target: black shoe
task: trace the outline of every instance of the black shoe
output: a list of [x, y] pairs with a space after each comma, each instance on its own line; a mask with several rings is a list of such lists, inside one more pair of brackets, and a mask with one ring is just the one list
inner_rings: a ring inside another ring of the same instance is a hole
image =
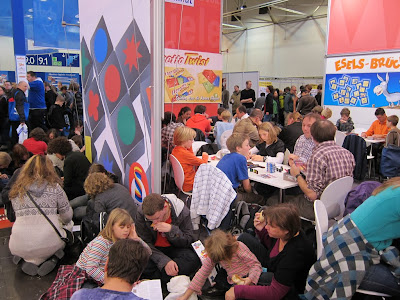
[[223, 289], [217, 286], [214, 286], [202, 291], [202, 295], [210, 297], [223, 296], [224, 296], [227, 290], [225, 289]]

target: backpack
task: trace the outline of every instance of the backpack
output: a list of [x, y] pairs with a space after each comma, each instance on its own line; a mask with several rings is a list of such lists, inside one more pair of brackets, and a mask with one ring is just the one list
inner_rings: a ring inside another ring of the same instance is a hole
[[[22, 92], [20, 90], [16, 90], [16, 91], [13, 96], [8, 99], [8, 106], [9, 120], [12, 121], [20, 121], [20, 117], [16, 108], [15, 97], [18, 92]], [[24, 100], [26, 100], [24, 103], [24, 109], [25, 119], [28, 120], [29, 112], [29, 103], [27, 99]]]
[[398, 147], [394, 145], [387, 145], [389, 146], [383, 148], [382, 152], [380, 168], [380, 171], [383, 176], [391, 178], [395, 177], [400, 176], [400, 147]]
[[244, 232], [255, 235], [254, 225], [253, 225], [255, 214], [263, 209], [263, 207], [257, 204], [253, 203], [247, 203], [244, 201], [239, 201], [236, 206], [234, 210], [233, 209], [234, 214], [232, 222], [232, 226], [230, 232], [234, 235], [238, 235]]

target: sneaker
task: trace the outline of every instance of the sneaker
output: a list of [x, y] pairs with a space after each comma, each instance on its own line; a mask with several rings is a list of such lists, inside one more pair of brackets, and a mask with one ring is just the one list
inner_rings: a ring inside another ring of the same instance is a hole
[[15, 265], [18, 265], [22, 259], [21, 257], [14, 255], [12, 260]]
[[24, 273], [31, 276], [36, 276], [38, 271], [38, 266], [32, 263], [26, 262], [24, 261], [22, 264], [21, 268]]
[[52, 257], [52, 258], [42, 263], [39, 267], [37, 271], [37, 275], [42, 276], [44, 276], [48, 274], [52, 271], [53, 271], [56, 266], [58, 262], [58, 260], [56, 257]]

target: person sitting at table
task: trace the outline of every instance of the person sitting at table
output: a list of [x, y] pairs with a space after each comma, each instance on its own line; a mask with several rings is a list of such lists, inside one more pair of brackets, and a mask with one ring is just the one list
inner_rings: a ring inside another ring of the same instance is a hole
[[370, 127], [366, 132], [361, 133], [361, 136], [364, 138], [372, 136], [374, 138], [384, 138], [387, 134], [389, 130], [387, 126], [387, 117], [384, 109], [382, 108], [377, 108], [375, 112], [375, 117], [376, 115], [377, 120], [374, 121]]
[[231, 288], [226, 294], [225, 300], [242, 299], [298, 299], [298, 295], [303, 293], [308, 272], [310, 268], [316, 259], [315, 252], [311, 243], [301, 229], [301, 222], [298, 210], [293, 204], [284, 203], [270, 207], [265, 208], [262, 213], [256, 213], [254, 220], [254, 225], [257, 238], [245, 232], [239, 236], [238, 240], [246, 245], [255, 255], [268, 272], [263, 272], [260, 278], [261, 285], [237, 285]]
[[[235, 115], [233, 116], [233, 120], [237, 120], [235, 121], [238, 122], [249, 117], [246, 106], [242, 105], [238, 107], [237, 107], [235, 111]], [[236, 123], [234, 122], [232, 121], [232, 123]]]
[[249, 117], [241, 120], [235, 124], [233, 131], [233, 133], [246, 135], [249, 137], [249, 141], [250, 147], [254, 147], [259, 141], [260, 138], [258, 132], [257, 127], [261, 125], [262, 123], [263, 113], [261, 110], [257, 109], [253, 109]]
[[302, 128], [303, 134], [297, 140], [295, 145], [293, 154], [289, 154], [289, 160], [294, 161], [299, 160], [305, 163], [308, 161], [311, 156], [313, 150], [315, 146], [315, 144], [311, 135], [311, 127], [316, 121], [320, 120], [320, 115], [314, 113], [310, 113], [305, 116], [302, 123]]
[[216, 122], [215, 126], [214, 127], [214, 136], [216, 137], [216, 141], [219, 149], [221, 149], [221, 145], [220, 140], [223, 133], [228, 130], [233, 130], [234, 126], [234, 124], [229, 122], [232, 116], [229, 110], [224, 110], [221, 114], [222, 121]]
[[[355, 160], [353, 154], [343, 147], [336, 145], [334, 140], [336, 132], [336, 127], [329, 120], [320, 120], [313, 123], [310, 131], [312, 137], [316, 144], [311, 156], [307, 163], [307, 177], [302, 174], [300, 169], [293, 161], [289, 160], [290, 170], [290, 174], [295, 177], [303, 194], [297, 195], [287, 195], [284, 202], [290, 202], [295, 204], [298, 208], [301, 216], [314, 221], [314, 215], [313, 202], [320, 197], [326, 187], [332, 182], [340, 178], [348, 176], [353, 177], [353, 172], [355, 165]], [[268, 199], [267, 203], [271, 205], [278, 202], [278, 197], [274, 196]]]
[[225, 108], [221, 107], [219, 107], [217, 111], [217, 115], [216, 116], [212, 116], [208, 119], [211, 120], [211, 126], [215, 126], [218, 121], [222, 121], [222, 112], [225, 111]]
[[[222, 159], [218, 163], [216, 167], [225, 173], [232, 183], [233, 188], [238, 191], [237, 197], [235, 201], [233, 201], [232, 206], [234, 206], [239, 201], [244, 201], [250, 203], [256, 203], [264, 205], [265, 201], [263, 197], [252, 192], [252, 188], [248, 174], [247, 163], [247, 159], [249, 156], [250, 145], [249, 147], [249, 137], [243, 134], [236, 134], [234, 133], [228, 138], [226, 143], [228, 149], [231, 153], [224, 155]], [[243, 187], [239, 188], [240, 184]]]
[[394, 145], [400, 147], [400, 131], [397, 127], [398, 121], [399, 121], [399, 117], [395, 115], [392, 115], [387, 118], [387, 126], [389, 129], [389, 131], [386, 138], [385, 146], [392, 145]]
[[328, 107], [327, 107], [323, 109], [321, 113], [321, 119], [324, 120], [328, 120], [332, 115], [332, 110]]
[[182, 108], [181, 108], [178, 114], [178, 116], [176, 122], [177, 123], [181, 123], [185, 125], [186, 125], [187, 120], [191, 117], [191, 113], [192, 111], [190, 107], [186, 106]]
[[196, 171], [195, 168], [199, 166], [204, 163], [208, 163], [208, 154], [205, 152], [202, 153], [202, 157], [201, 159], [195, 156], [192, 149], [192, 146], [196, 132], [192, 129], [186, 126], [180, 126], [175, 129], [174, 134], [174, 141], [175, 147], [171, 154], [175, 156], [180, 163], [183, 169], [184, 173], [184, 181], [182, 189], [186, 192], [191, 192], [193, 188], [194, 179]]
[[290, 153], [293, 153], [295, 144], [298, 138], [303, 134], [302, 127], [302, 118], [300, 113], [296, 112], [292, 113], [287, 114], [287, 123], [288, 125], [283, 128], [278, 137], [284, 142], [285, 146], [285, 148], [289, 150]]
[[[377, 108], [375, 112], [375, 116], [378, 119], [374, 121], [370, 127], [366, 132], [362, 132], [361, 135], [363, 138], [372, 137], [372, 139], [384, 139], [390, 130], [387, 126], [387, 117], [384, 108]], [[367, 149], [368, 153], [370, 153], [374, 156], [375, 164], [375, 172], [377, 175], [380, 171], [380, 163], [381, 155], [384, 143], [372, 143]]]
[[205, 134], [211, 131], [211, 123], [206, 114], [206, 107], [203, 105], [197, 105], [194, 110], [195, 115], [191, 117], [191, 118], [187, 120], [186, 125], [187, 126], [191, 128], [195, 128], [200, 130]]
[[275, 127], [269, 122], [263, 122], [259, 127], [260, 142], [254, 147], [250, 150], [251, 156], [252, 161], [261, 161], [281, 164], [284, 158], [285, 146], [283, 142], [278, 137], [278, 133], [281, 130], [277, 127]]
[[337, 120], [336, 125], [338, 131], [349, 133], [354, 129], [354, 122], [353, 122], [351, 117], [350, 116], [350, 110], [347, 108], [343, 108], [340, 113], [341, 117], [341, 118]]

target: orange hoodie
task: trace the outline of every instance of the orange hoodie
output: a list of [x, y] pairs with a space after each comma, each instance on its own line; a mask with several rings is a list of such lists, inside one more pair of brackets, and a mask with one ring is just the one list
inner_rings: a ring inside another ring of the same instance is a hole
[[196, 128], [201, 130], [204, 134], [211, 131], [211, 125], [209, 120], [202, 114], [195, 114], [195, 115], [188, 119], [185, 125], [191, 128]]
[[188, 149], [184, 147], [180, 146], [176, 146], [173, 150], [171, 154], [175, 156], [182, 166], [184, 173], [185, 178], [182, 189], [186, 192], [191, 192], [193, 189], [194, 178], [196, 173], [197, 167], [204, 163], [208, 163], [208, 154], [203, 154], [202, 159], [196, 157], [193, 152], [192, 148]]

